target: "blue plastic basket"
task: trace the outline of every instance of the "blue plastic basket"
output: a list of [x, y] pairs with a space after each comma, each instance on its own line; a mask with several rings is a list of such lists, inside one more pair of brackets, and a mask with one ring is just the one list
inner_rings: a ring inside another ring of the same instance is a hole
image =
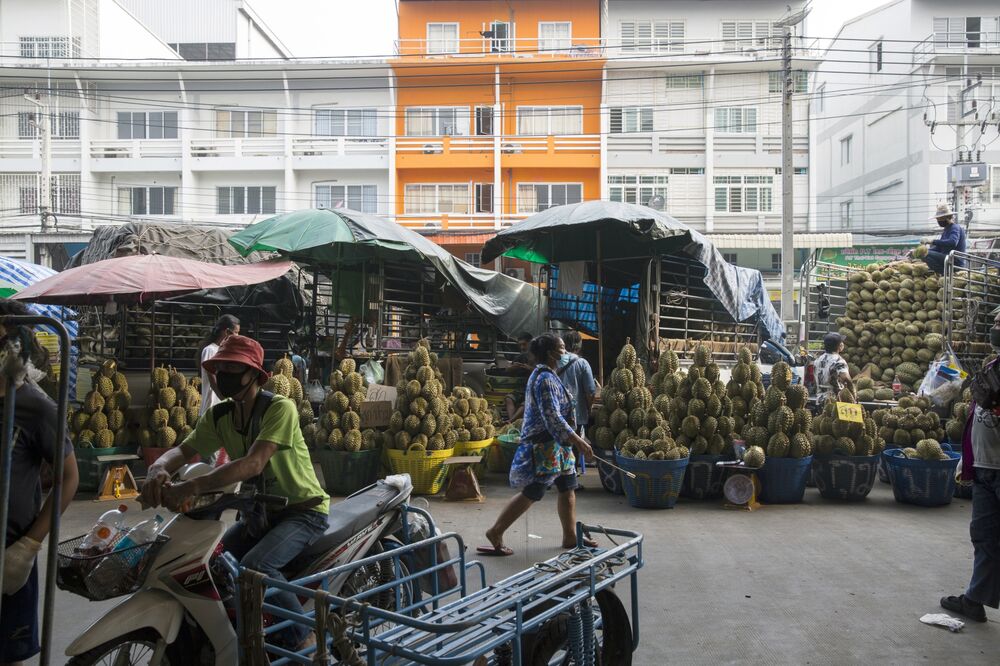
[[883, 452], [883, 460], [886, 465], [895, 498], [897, 502], [926, 506], [940, 506], [949, 504], [953, 499], [956, 484], [955, 475], [961, 456], [953, 452], [946, 452], [950, 459], [930, 461], [906, 458], [900, 449], [891, 449]]
[[761, 491], [760, 498], [762, 502], [771, 504], [784, 503], [797, 503], [802, 501], [810, 473], [813, 456], [809, 456], [802, 458], [786, 458], [770, 457], [766, 458], [764, 465], [757, 473], [761, 484]]
[[[610, 493], [617, 495], [624, 495], [625, 492], [621, 473], [617, 470], [606, 465], [595, 463], [601, 483], [604, 489]], [[594, 452], [597, 457], [615, 464], [615, 450], [602, 449], [595, 447]]]
[[[878, 479], [883, 483], [889, 484], [890, 480], [887, 465], [883, 456], [880, 456], [878, 463]], [[902, 450], [898, 447], [893, 447], [884, 449], [883, 454], [891, 450]]]
[[696, 499], [715, 499], [721, 497], [723, 493], [723, 484], [724, 468], [717, 466], [717, 462], [724, 460], [727, 456], [717, 455], [692, 455], [688, 464], [680, 493], [681, 497]]
[[846, 456], [836, 455], [825, 457], [815, 457], [812, 464], [812, 475], [821, 496], [826, 499], [849, 501], [863, 501], [871, 491], [876, 481], [880, 456], [876, 454], [871, 456]]
[[656, 509], [673, 508], [679, 496], [688, 463], [688, 458], [677, 460], [640, 460], [616, 454], [616, 464], [635, 475], [635, 480], [622, 474], [625, 494], [630, 506], [638, 508], [652, 508]]

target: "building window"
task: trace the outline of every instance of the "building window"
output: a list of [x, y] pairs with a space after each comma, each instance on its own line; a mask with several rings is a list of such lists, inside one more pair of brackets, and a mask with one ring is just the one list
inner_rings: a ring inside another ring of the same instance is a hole
[[1000, 16], [990, 16], [984, 17], [974, 16], [972, 17], [935, 17], [933, 21], [934, 41], [937, 46], [948, 48], [980, 48], [986, 46], [996, 46], [1000, 29]]
[[[54, 174], [51, 178], [50, 185], [52, 212], [70, 215], [79, 215], [81, 211], [81, 201], [80, 178], [79, 174]], [[26, 177], [30, 185], [26, 184], [19, 187], [19, 212], [23, 214], [38, 214], [41, 199], [39, 189], [39, 176], [30, 176]], [[25, 179], [20, 179], [23, 184]]]
[[555, 206], [582, 202], [582, 184], [576, 183], [519, 183], [517, 193], [517, 209], [519, 213], [530, 213], [542, 211]]
[[675, 167], [670, 169], [670, 175], [704, 175], [704, 168], [700, 168], [686, 167], [679, 168]]
[[408, 107], [405, 113], [405, 131], [407, 136], [469, 136], [469, 126], [470, 120], [468, 107]]
[[851, 228], [853, 217], [853, 201], [845, 201], [840, 203], [840, 218], [841, 228]]
[[[804, 71], [795, 71], [793, 74], [793, 93], [804, 93], [808, 91], [808, 73]], [[768, 73], [768, 93], [783, 93], [783, 85], [782, 72], [778, 71], [773, 71]]]
[[459, 23], [427, 23], [427, 54], [447, 54], [459, 52]]
[[737, 253], [731, 253], [723, 252], [722, 255], [723, 259], [728, 263], [733, 264], [737, 264]]
[[378, 214], [377, 185], [371, 184], [361, 184], [357, 185], [315, 185], [315, 204], [317, 208], [323, 209], [344, 208], [365, 213]]
[[514, 50], [513, 35], [513, 24], [508, 22], [498, 21], [493, 21], [490, 25], [488, 38], [491, 53], [506, 53]]
[[653, 132], [653, 107], [611, 107], [610, 112], [610, 133]]
[[883, 41], [878, 41], [869, 48], [871, 72], [874, 73], [881, 72], [883, 68]]
[[700, 73], [695, 75], [671, 75], [666, 77], [666, 87], [668, 90], [689, 89], [702, 89], [704, 78]]
[[[50, 114], [49, 118], [50, 126], [50, 139], [78, 139], [80, 127], [79, 111], [63, 111]], [[40, 114], [29, 112], [18, 112], [18, 139], [32, 139], [38, 137], [36, 125], [40, 118]]]
[[825, 102], [826, 84], [823, 84], [818, 87], [817, 92], [817, 103], [818, 111], [822, 112], [825, 111]]
[[276, 134], [277, 115], [275, 111], [251, 110], [216, 110], [216, 136], [221, 137], [246, 138], [272, 136]]
[[793, 167], [793, 175], [808, 175], [808, 167]]
[[715, 130], [720, 133], [746, 133], [755, 134], [757, 129], [757, 108], [749, 106], [743, 107], [721, 107], [715, 109]]
[[478, 136], [492, 136], [494, 133], [494, 118], [493, 107], [483, 106], [475, 107], [475, 134]]
[[443, 213], [458, 214], [469, 214], [471, 206], [470, 197], [470, 188], [468, 184], [407, 184], [404, 190], [404, 212], [408, 214], [439, 214]]
[[773, 211], [773, 176], [748, 176], [714, 176], [713, 180], [715, 189], [714, 195], [716, 212], [736, 213], [768, 213]]
[[475, 213], [482, 213], [489, 214], [494, 212], [493, 203], [493, 196], [494, 188], [493, 183], [475, 183]]
[[71, 57], [78, 58], [81, 54], [81, 41], [79, 37], [37, 36], [19, 37], [20, 54], [21, 58], [67, 58]]
[[476, 267], [481, 267], [481, 253], [465, 253], [464, 258], [465, 262], [472, 265]]
[[840, 148], [841, 166], [851, 164], [852, 154], [853, 135], [849, 135], [840, 140]]
[[772, 271], [776, 271], [780, 272], [782, 269], [782, 257], [781, 253], [771, 253], [771, 267]]
[[230, 214], [274, 214], [276, 209], [276, 186], [227, 186], [225, 187], [217, 187], [217, 213], [221, 215]]
[[315, 114], [315, 135], [320, 136], [335, 136], [372, 137], [378, 135], [376, 108], [368, 109], [316, 109]]
[[169, 47], [181, 56], [184, 60], [193, 61], [232, 60], [236, 60], [236, 47], [235, 43], [207, 43], [197, 42], [195, 43], [170, 43]]
[[722, 51], [741, 51], [749, 49], [768, 48], [780, 48], [781, 28], [775, 28], [770, 21], [730, 20], [721, 22]]
[[540, 136], [582, 134], [583, 111], [582, 106], [554, 106], [550, 107], [536, 106], [518, 106], [517, 111], [517, 129], [519, 135]]
[[684, 21], [652, 20], [640, 20], [638, 21], [621, 21], [620, 26], [621, 51], [628, 53], [655, 53], [684, 52], [685, 25]]
[[121, 208], [129, 211], [129, 214], [139, 216], [168, 215], [174, 215], [177, 187], [141, 186], [119, 188], [119, 199]]
[[177, 112], [117, 112], [117, 139], [175, 139], [179, 136], [177, 124], [178, 116]]
[[538, 49], [540, 53], [569, 50], [572, 44], [572, 26], [571, 22], [543, 22], [538, 23]]
[[668, 177], [657, 175], [609, 175], [608, 179], [609, 187], [609, 197], [611, 201], [639, 204], [661, 209], [666, 206], [668, 191]]

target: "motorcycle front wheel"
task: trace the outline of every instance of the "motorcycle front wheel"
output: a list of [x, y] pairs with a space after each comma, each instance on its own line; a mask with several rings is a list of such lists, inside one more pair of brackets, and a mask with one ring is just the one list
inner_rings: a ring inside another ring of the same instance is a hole
[[[142, 629], [123, 635], [76, 656], [69, 660], [68, 666], [144, 666], [149, 663], [160, 637], [158, 633], [151, 629]], [[165, 654], [161, 662], [161, 666], [172, 666], [169, 655]]]

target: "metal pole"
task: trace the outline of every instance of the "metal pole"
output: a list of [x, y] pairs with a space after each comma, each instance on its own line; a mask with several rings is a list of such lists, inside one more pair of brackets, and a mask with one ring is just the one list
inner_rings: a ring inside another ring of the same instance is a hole
[[793, 231], [793, 131], [792, 103], [793, 81], [791, 66], [791, 43], [792, 31], [791, 27], [785, 27], [782, 46], [782, 67], [783, 89], [782, 112], [782, 241], [781, 264], [781, 320], [790, 322], [794, 317], [793, 290], [794, 258]]
[[602, 285], [602, 263], [601, 240], [601, 233], [599, 229], [596, 233], [596, 264], [597, 268], [596, 301], [596, 308], [597, 324], [596, 328], [598, 336], [598, 349], [599, 353], [598, 362], [598, 381], [604, 386], [604, 347], [603, 324]]

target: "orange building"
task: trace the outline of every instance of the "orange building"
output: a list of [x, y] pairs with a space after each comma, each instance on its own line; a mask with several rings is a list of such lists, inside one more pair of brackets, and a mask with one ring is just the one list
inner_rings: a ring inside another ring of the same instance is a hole
[[478, 252], [483, 240], [500, 228], [554, 205], [601, 198], [600, 114], [604, 60], [600, 45], [600, 0], [399, 0], [397, 57], [392, 60], [396, 114], [393, 186], [396, 218], [403, 224], [421, 231], [459, 256]]

